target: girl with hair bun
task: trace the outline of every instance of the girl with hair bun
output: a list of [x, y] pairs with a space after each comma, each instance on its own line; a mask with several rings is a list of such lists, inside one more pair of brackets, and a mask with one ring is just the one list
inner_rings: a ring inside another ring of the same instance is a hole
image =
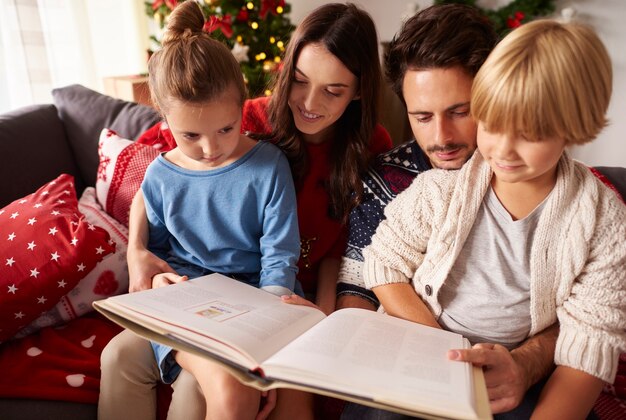
[[[148, 167], [141, 186], [148, 222], [148, 249], [179, 273], [163, 272], [152, 276], [152, 287], [161, 287], [191, 278], [218, 272], [279, 296], [301, 291], [296, 279], [296, 265], [300, 247], [297, 220], [295, 190], [288, 161], [280, 149], [268, 142], [256, 141], [241, 133], [242, 108], [246, 93], [243, 79], [238, 64], [229, 50], [202, 30], [204, 19], [197, 3], [189, 1], [174, 9], [160, 50], [153, 55], [149, 63], [149, 85], [153, 101], [167, 123], [176, 147], [158, 156]], [[184, 369], [197, 381], [205, 401], [207, 418], [222, 418], [226, 411], [235, 418], [256, 417], [261, 403], [262, 392], [243, 385], [218, 364], [194, 355], [152, 342], [160, 378], [165, 383], [173, 383]], [[124, 342], [129, 333], [122, 333], [119, 349], [123, 354], [138, 349], [147, 353], [139, 359], [149, 358], [146, 344], [135, 346], [139, 338]], [[115, 363], [102, 363], [104, 377], [119, 366]], [[100, 417], [119, 418], [101, 403]], [[126, 412], [126, 418], [139, 418]]]
[[[292, 35], [271, 97], [246, 100], [243, 104], [242, 132], [249, 132], [251, 137], [268, 140], [282, 149], [288, 158], [296, 189], [298, 223], [301, 242], [297, 276], [307, 297], [313, 300], [328, 314], [335, 308], [335, 292], [340, 260], [346, 245], [346, 222], [351, 208], [360, 202], [363, 193], [360, 178], [366, 171], [370, 158], [389, 149], [392, 141], [385, 129], [377, 123], [382, 79], [375, 26], [369, 14], [351, 4], [330, 3], [317, 8], [302, 21]], [[155, 384], [160, 376], [147, 345], [133, 335], [122, 333], [112, 340], [103, 353], [99, 414], [104, 418], [128, 417], [131, 409], [135, 418], [154, 418], [156, 399]], [[177, 269], [146, 247], [148, 235], [144, 198], [140, 190], [131, 207], [128, 259], [131, 292], [151, 288], [153, 277], [160, 275], [172, 283], [185, 279]], [[168, 74], [160, 75], [151, 68], [151, 82], [165, 103], [154, 101], [165, 115], [170, 92], [202, 92], [218, 89], [210, 74], [198, 74], [198, 79], [188, 80], [181, 76], [187, 68], [197, 64], [190, 54], [167, 61]], [[206, 409], [196, 381], [183, 370], [173, 384], [174, 392], [168, 416], [172, 418], [204, 418]], [[289, 418], [291, 409], [297, 410], [298, 419], [312, 418], [312, 399], [294, 391], [281, 390], [272, 416]], [[161, 143], [165, 150], [176, 147], [174, 132], [157, 124], [137, 141], [147, 144]], [[199, 33], [183, 29], [180, 43], [190, 43]], [[178, 26], [173, 18], [182, 19], [182, 14], [172, 13], [169, 26]], [[236, 411], [224, 411], [219, 418], [235, 417]], [[199, 28], [204, 21], [197, 15], [193, 28]], [[274, 403], [270, 402], [259, 415], [264, 416]], [[171, 31], [166, 37], [164, 47], [168, 48]], [[241, 75], [238, 67], [232, 69], [233, 75]], [[189, 8], [186, 1], [178, 6]]]

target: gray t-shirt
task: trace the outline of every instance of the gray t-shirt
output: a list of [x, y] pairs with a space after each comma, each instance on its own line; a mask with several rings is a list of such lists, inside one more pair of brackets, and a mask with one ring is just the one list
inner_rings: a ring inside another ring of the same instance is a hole
[[524, 219], [514, 220], [500, 202], [492, 188], [489, 188], [469, 235], [446, 281], [440, 290], [439, 298], [443, 311], [438, 321], [443, 328], [462, 334], [473, 344], [480, 342], [487, 342], [500, 344], [510, 349], [516, 347], [527, 337], [531, 327], [530, 308], [530, 256], [534, 233], [540, 213], [544, 206], [545, 200]]

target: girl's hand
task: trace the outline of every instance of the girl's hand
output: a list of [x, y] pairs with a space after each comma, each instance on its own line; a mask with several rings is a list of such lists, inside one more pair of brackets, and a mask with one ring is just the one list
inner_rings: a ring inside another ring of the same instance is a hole
[[162, 287], [168, 285], [177, 283], [188, 280], [188, 276], [180, 276], [174, 273], [160, 273], [153, 276], [152, 281], [152, 288]]
[[133, 248], [129, 247], [127, 253], [127, 259], [129, 274], [129, 292], [134, 292], [149, 289], [153, 286], [153, 277], [160, 273], [170, 273], [175, 274], [175, 272], [168, 264], [146, 249], [144, 248]]
[[295, 294], [291, 294], [293, 295], [285, 295], [281, 296], [281, 300], [286, 303], [298, 305], [311, 307], [317, 309], [321, 311], [322, 309], [318, 306], [308, 300], [301, 297]]

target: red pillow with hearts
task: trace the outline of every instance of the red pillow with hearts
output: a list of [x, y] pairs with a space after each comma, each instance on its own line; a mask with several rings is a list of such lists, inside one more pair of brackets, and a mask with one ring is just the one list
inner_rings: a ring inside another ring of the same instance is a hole
[[71, 291], [61, 298], [57, 304], [18, 332], [14, 337], [18, 338], [28, 335], [44, 327], [59, 325], [93, 311], [92, 303], [97, 300], [127, 292], [129, 279], [126, 257], [128, 238], [128, 229], [122, 225], [105, 212], [97, 201], [94, 187], [88, 187], [78, 201], [78, 209], [85, 217], [86, 221], [107, 231], [116, 245], [116, 252], [105, 256]]
[[107, 255], [115, 252], [115, 245], [106, 231], [88, 222], [79, 210], [72, 176], [64, 174], [42, 187], [34, 193], [12, 203], [0, 210], [0, 342], [7, 340], [17, 332], [54, 306], [65, 295], [71, 290]]

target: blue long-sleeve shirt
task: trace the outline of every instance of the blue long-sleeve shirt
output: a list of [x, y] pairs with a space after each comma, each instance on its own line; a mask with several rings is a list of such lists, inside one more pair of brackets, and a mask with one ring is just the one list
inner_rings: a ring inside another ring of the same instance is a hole
[[188, 266], [192, 269], [198, 266], [197, 276], [204, 270], [226, 274], [242, 274], [239, 278], [257, 287], [279, 286], [294, 290], [300, 246], [298, 229], [295, 191], [288, 162], [280, 150], [271, 144], [259, 142], [246, 155], [226, 167], [204, 171], [186, 170], [175, 165], [160, 156], [148, 167], [142, 186], [149, 225], [149, 249], [177, 268]]

